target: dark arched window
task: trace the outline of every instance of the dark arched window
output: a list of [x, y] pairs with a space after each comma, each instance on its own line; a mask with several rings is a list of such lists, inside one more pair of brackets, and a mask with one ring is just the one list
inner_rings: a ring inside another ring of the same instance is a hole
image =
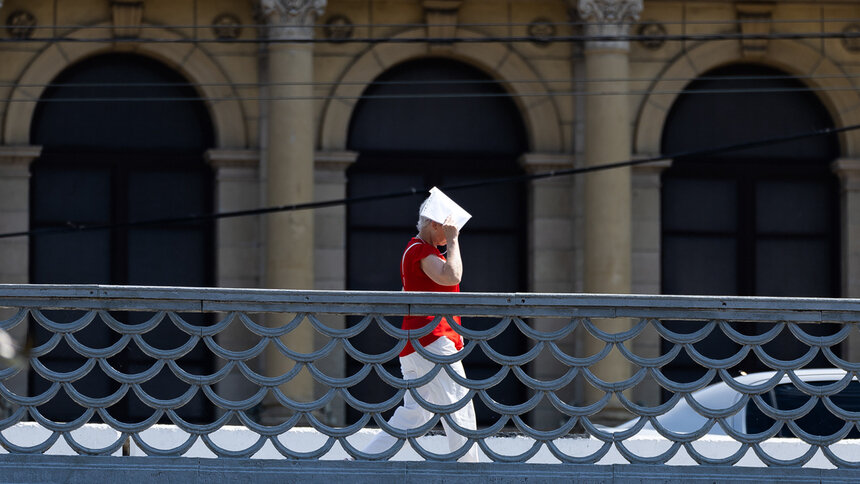
[[[202, 155], [213, 144], [213, 132], [209, 116], [197, 93], [182, 76], [156, 61], [141, 56], [112, 54], [91, 58], [64, 70], [44, 93], [37, 106], [31, 128], [31, 143], [43, 147], [42, 155], [32, 166], [31, 193], [31, 228], [35, 230], [74, 226], [112, 226], [104, 230], [36, 235], [30, 238], [30, 278], [33, 283], [81, 284], [85, 283], [184, 286], [210, 286], [214, 283], [213, 230], [209, 222], [122, 227], [127, 222], [185, 216], [211, 211], [213, 175]], [[124, 373], [138, 373], [154, 363], [133, 344], [109, 362]], [[161, 348], [175, 348], [189, 338], [166, 320], [154, 331], [145, 335], [147, 342]], [[188, 388], [166, 370], [142, 387], [153, 395], [173, 398]], [[82, 361], [65, 343], [40, 359], [50, 368], [61, 372], [79, 368]], [[75, 386], [89, 396], [105, 396], [119, 387], [97, 368]], [[65, 420], [79, 416], [82, 410], [62, 392], [41, 409], [50, 418]], [[130, 394], [108, 411], [117, 418], [144, 419], [153, 412]], [[106, 347], [117, 337], [98, 318], [78, 337], [92, 347]], [[181, 360], [186, 371], [197, 373], [211, 366], [204, 352], [195, 350]], [[194, 421], [203, 418], [211, 411], [199, 395], [180, 412]], [[31, 392], [40, 393], [47, 383], [36, 374], [30, 374]], [[131, 323], [144, 320], [151, 315], [130, 313], [114, 316]], [[43, 340], [49, 335], [36, 326], [36, 339]], [[55, 317], [76, 317], [59, 313]]]
[[[839, 155], [838, 139], [832, 134], [736, 151], [676, 158], [662, 178], [662, 290], [667, 294], [836, 297], [840, 296], [838, 186], [829, 164]], [[671, 108], [663, 133], [663, 153], [676, 153], [814, 131], [834, 125], [820, 100], [800, 81], [774, 69], [753, 65], [734, 65], [710, 71], [689, 85]], [[793, 336], [785, 334], [766, 347], [771, 355], [790, 360], [807, 351]], [[712, 357], [724, 357], [735, 353], [739, 347], [723, 336], [712, 336], [697, 346]], [[687, 358], [679, 358], [670, 370], [691, 379], [696, 366]], [[766, 369], [755, 357], [748, 358], [735, 370], [748, 372]], [[746, 326], [744, 332], [755, 331]]]
[[[520, 174], [518, 159], [527, 149], [526, 132], [517, 107], [501, 86], [484, 73], [466, 64], [446, 59], [429, 58], [407, 62], [393, 67], [370, 85], [357, 105], [350, 125], [348, 147], [359, 153], [358, 160], [348, 172], [348, 193], [353, 197], [435, 186], [442, 187]], [[484, 292], [525, 290], [525, 186], [521, 183], [509, 183], [447, 192], [473, 215], [461, 234], [464, 274], [461, 290]], [[424, 192], [417, 197], [350, 205], [348, 209], [348, 285], [350, 289], [377, 290], [400, 290], [399, 261], [407, 242], [416, 233], [417, 211]], [[499, 369], [477, 350], [465, 359], [466, 370], [470, 378], [486, 378]], [[380, 331], [368, 331], [355, 342], [366, 351], [379, 353], [393, 346], [395, 341]], [[382, 401], [392, 393], [391, 389], [370, 377], [355, 395], [367, 401]], [[506, 403], [517, 402], [523, 393], [511, 377], [494, 391], [494, 398]], [[494, 349], [507, 354], [519, 354], [523, 339], [513, 332], [492, 342]], [[476, 398], [478, 420], [488, 422], [494, 418]], [[463, 324], [474, 329], [498, 322], [464, 318]], [[347, 372], [354, 373], [359, 366], [350, 361]], [[395, 360], [388, 369], [399, 375], [399, 369]]]

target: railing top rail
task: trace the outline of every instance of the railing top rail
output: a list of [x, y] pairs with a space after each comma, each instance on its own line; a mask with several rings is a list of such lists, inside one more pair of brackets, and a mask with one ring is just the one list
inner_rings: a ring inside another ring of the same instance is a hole
[[393, 315], [454, 313], [466, 316], [575, 317], [609, 318], [614, 317], [651, 317], [663, 319], [722, 319], [755, 321], [840, 322], [860, 320], [860, 299], [748, 297], [726, 296], [638, 295], [535, 293], [428, 293], [392, 291], [340, 291], [133, 286], [91, 285], [20, 285], [0, 284], [0, 307], [36, 307], [44, 309], [163, 310], [176, 311], [315, 312], [339, 314], [372, 313]]

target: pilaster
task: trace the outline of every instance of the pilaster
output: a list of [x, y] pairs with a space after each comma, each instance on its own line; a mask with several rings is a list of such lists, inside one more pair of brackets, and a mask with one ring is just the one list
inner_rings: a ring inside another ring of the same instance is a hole
[[[663, 171], [671, 166], [672, 160], [660, 161], [634, 166], [632, 170], [632, 292], [639, 294], [659, 294], [661, 290], [661, 179]], [[654, 328], [647, 328], [632, 341], [633, 352], [640, 357], [655, 358], [661, 355], [661, 338]], [[635, 401], [641, 404], [656, 405], [660, 403], [660, 387], [652, 377], [646, 376], [644, 380], [633, 389], [632, 395]]]
[[[220, 287], [260, 287], [260, 257], [259, 242], [260, 236], [259, 215], [217, 219], [216, 225], [216, 284]], [[212, 166], [215, 176], [215, 212], [231, 212], [258, 208], [259, 175], [258, 170], [260, 154], [257, 150], [210, 149], [205, 154], [205, 159]], [[249, 382], [236, 367], [217, 384], [218, 394], [232, 400], [240, 400], [256, 390], [256, 386]], [[232, 324], [216, 336], [216, 341], [225, 348], [250, 348], [259, 341], [259, 337], [248, 331], [242, 325]], [[252, 369], [259, 371], [261, 362], [257, 360], [247, 362]]]
[[[323, 290], [346, 290], [346, 245], [347, 209], [345, 204], [314, 210], [315, 220], [315, 270], [316, 288]], [[358, 153], [350, 151], [316, 151], [315, 156], [315, 196], [317, 201], [336, 200], [347, 198], [347, 171], [357, 160]], [[344, 352], [336, 352], [317, 364], [317, 368], [327, 375], [344, 378], [346, 365]], [[334, 399], [325, 407], [323, 416], [330, 425], [345, 425], [346, 408], [342, 399]], [[331, 315], [318, 315], [328, 327], [336, 329], [346, 329], [346, 320], [344, 316]], [[315, 347], [322, 347], [328, 342], [328, 338], [315, 332]]]
[[642, 294], [659, 294], [661, 289], [660, 269], [661, 237], [661, 178], [663, 171], [671, 166], [672, 160], [660, 160], [662, 161], [633, 166], [632, 171], [632, 279], [631, 289], [633, 293]]
[[[217, 283], [219, 287], [260, 287], [260, 255], [259, 250], [260, 230], [259, 217], [234, 217], [218, 219], [216, 232], [217, 270]], [[205, 154], [205, 158], [215, 172], [215, 206], [217, 212], [232, 212], [259, 208], [259, 164], [260, 154], [259, 150], [241, 149], [210, 149]]]
[[[843, 297], [855, 298], [860, 297], [860, 158], [841, 158], [833, 162], [832, 169], [840, 179], [841, 251], [842, 285], [841, 289]], [[857, 361], [860, 357], [860, 337], [856, 332], [852, 332], [843, 344], [843, 357], [849, 361]]]
[[[41, 146], [0, 146], [0, 233], [18, 232], [28, 230], [30, 201], [29, 193], [30, 183], [30, 164], [41, 155]], [[0, 239], [0, 283], [29, 283], [28, 251], [29, 241], [26, 236]]]
[[[316, 289], [331, 290], [342, 290], [346, 288], [346, 206], [340, 205], [315, 210], [315, 258], [317, 262], [315, 270]], [[317, 151], [315, 155], [315, 195], [317, 201], [344, 199], [347, 195], [347, 182], [346, 171], [356, 160], [359, 153], [350, 151]]]
[[[30, 189], [30, 166], [41, 154], [42, 146], [0, 146], [0, 233], [19, 232], [29, 230]], [[29, 239], [25, 236], [0, 239], [0, 283], [29, 284]], [[28, 378], [15, 378], [5, 383], [9, 390], [20, 395], [28, 395]], [[16, 341], [26, 341], [27, 325], [21, 324], [9, 332]], [[11, 316], [10, 310], [0, 310], [0, 320]], [[0, 415], [4, 410], [0, 405]]]

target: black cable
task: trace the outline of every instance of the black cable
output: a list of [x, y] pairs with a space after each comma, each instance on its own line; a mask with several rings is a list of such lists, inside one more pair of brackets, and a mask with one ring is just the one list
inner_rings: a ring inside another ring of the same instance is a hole
[[[590, 25], [620, 25], [633, 26], [651, 23], [659, 23], [663, 25], [721, 25], [766, 24], [774, 25], [787, 24], [832, 23], [847, 24], [860, 22], [860, 18], [847, 17], [843, 18], [754, 19], [684, 20], [663, 20], [659, 21], [646, 19], [625, 22], [609, 21], [604, 22], [587, 20], [524, 22], [486, 22], [442, 23], [353, 23], [348, 26], [355, 28], [399, 28], [403, 29], [432, 27], [459, 27], [463, 28], [482, 27], [488, 28], [527, 27], [535, 23], [543, 25], [579, 27]], [[77, 30], [81, 29], [110, 30], [118, 27], [111, 24], [90, 25], [76, 24], [50, 25], [15, 25], [15, 29], [35, 31], [42, 30]], [[256, 23], [252, 24], [243, 24], [225, 25], [228, 27], [246, 29], [299, 29], [304, 28], [323, 29], [331, 26], [325, 23], [291, 26], [266, 23]], [[193, 25], [171, 24], [142, 24], [135, 27], [144, 30], [150, 29], [187, 30], [220, 28], [226, 26], [221, 24], [199, 24]]]
[[[378, 195], [371, 195], [324, 201], [266, 207], [258, 209], [191, 215], [183, 217], [167, 218], [128, 222], [117, 224], [85, 225], [77, 224], [69, 221], [65, 227], [52, 227], [19, 232], [13, 232], [0, 234], [0, 239], [26, 236], [114, 229], [158, 225], [169, 225], [200, 221], [209, 221], [226, 218], [313, 209], [406, 197], [429, 192], [428, 188], [411, 187], [407, 190]], [[829, 128], [726, 145], [699, 150], [691, 150], [659, 155], [646, 158], [531, 174], [497, 178], [439, 187], [447, 192], [506, 183], [522, 182], [555, 177], [581, 174], [610, 169], [640, 165], [668, 159], [710, 155], [781, 143], [814, 137], [840, 133], [860, 129], [860, 123], [839, 128]]]
[[40, 42], [63, 43], [88, 43], [205, 44], [256, 44], [260, 43], [277, 44], [289, 43], [298, 44], [332, 43], [341, 44], [355, 43], [368, 44], [380, 44], [384, 43], [399, 44], [427, 43], [434, 44], [473, 43], [537, 43], [542, 44], [559, 42], [673, 41], [756, 40], [797, 40], [820, 39], [860, 39], [860, 32], [792, 32], [761, 34], [752, 34], [739, 32], [710, 34], [672, 34], [650, 35], [635, 34], [623, 35], [591, 35], [583, 34], [550, 36], [546, 37], [528, 36], [444, 37], [360, 37], [333, 40], [326, 38], [255, 38], [249, 39], [237, 38], [233, 39], [219, 38], [146, 38], [134, 37], [74, 38], [66, 37], [0, 38], [0, 43], [27, 43]]
[[[538, 79], [445, 79], [408, 80], [341, 81], [274, 82], [270, 81], [248, 82], [132, 82], [90, 82], [78, 83], [60, 82], [38, 83], [19, 83], [8, 81], [0, 81], [0, 87], [19, 88], [107, 88], [115, 87], [126, 88], [149, 87], [233, 87], [239, 89], [281, 86], [313, 86], [311, 87], [348, 85], [357, 86], [398, 86], [431, 85], [542, 84], [558, 84], [563, 83], [578, 84], [624, 82], [643, 82], [654, 81], [655, 77], [629, 77], [625, 78], [560, 78]], [[725, 81], [744, 81], [806, 79], [811, 80], [826, 80], [831, 79], [844, 80], [860, 78], [860, 73], [845, 72], [838, 74], [806, 74], [742, 75], [684, 77], [672, 77], [660, 78], [660, 82]]]
[[704, 89], [651, 90], [555, 91], [523, 92], [469, 93], [419, 93], [397, 94], [378, 94], [372, 95], [360, 94], [348, 96], [332, 95], [288, 96], [240, 96], [206, 97], [195, 96], [185, 97], [94, 97], [22, 99], [18, 98], [5, 100], [0, 103], [109, 103], [132, 102], [212, 102], [235, 101], [309, 101], [342, 100], [391, 100], [414, 99], [465, 99], [488, 98], [568, 97], [665, 95], [670, 94], [697, 95], [722, 94], [763, 94], [805, 92], [824, 92], [857, 91], [856, 87], [814, 87], [801, 86], [784, 88]]

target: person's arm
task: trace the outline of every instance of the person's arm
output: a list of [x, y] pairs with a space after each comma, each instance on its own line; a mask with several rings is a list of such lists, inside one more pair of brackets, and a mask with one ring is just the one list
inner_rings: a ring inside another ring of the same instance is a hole
[[446, 234], [447, 246], [446, 261], [434, 255], [429, 256], [422, 259], [421, 264], [422, 269], [429, 278], [439, 285], [448, 286], [458, 285], [462, 279], [463, 269], [458, 240], [458, 231], [455, 225], [446, 224], [442, 226]]

